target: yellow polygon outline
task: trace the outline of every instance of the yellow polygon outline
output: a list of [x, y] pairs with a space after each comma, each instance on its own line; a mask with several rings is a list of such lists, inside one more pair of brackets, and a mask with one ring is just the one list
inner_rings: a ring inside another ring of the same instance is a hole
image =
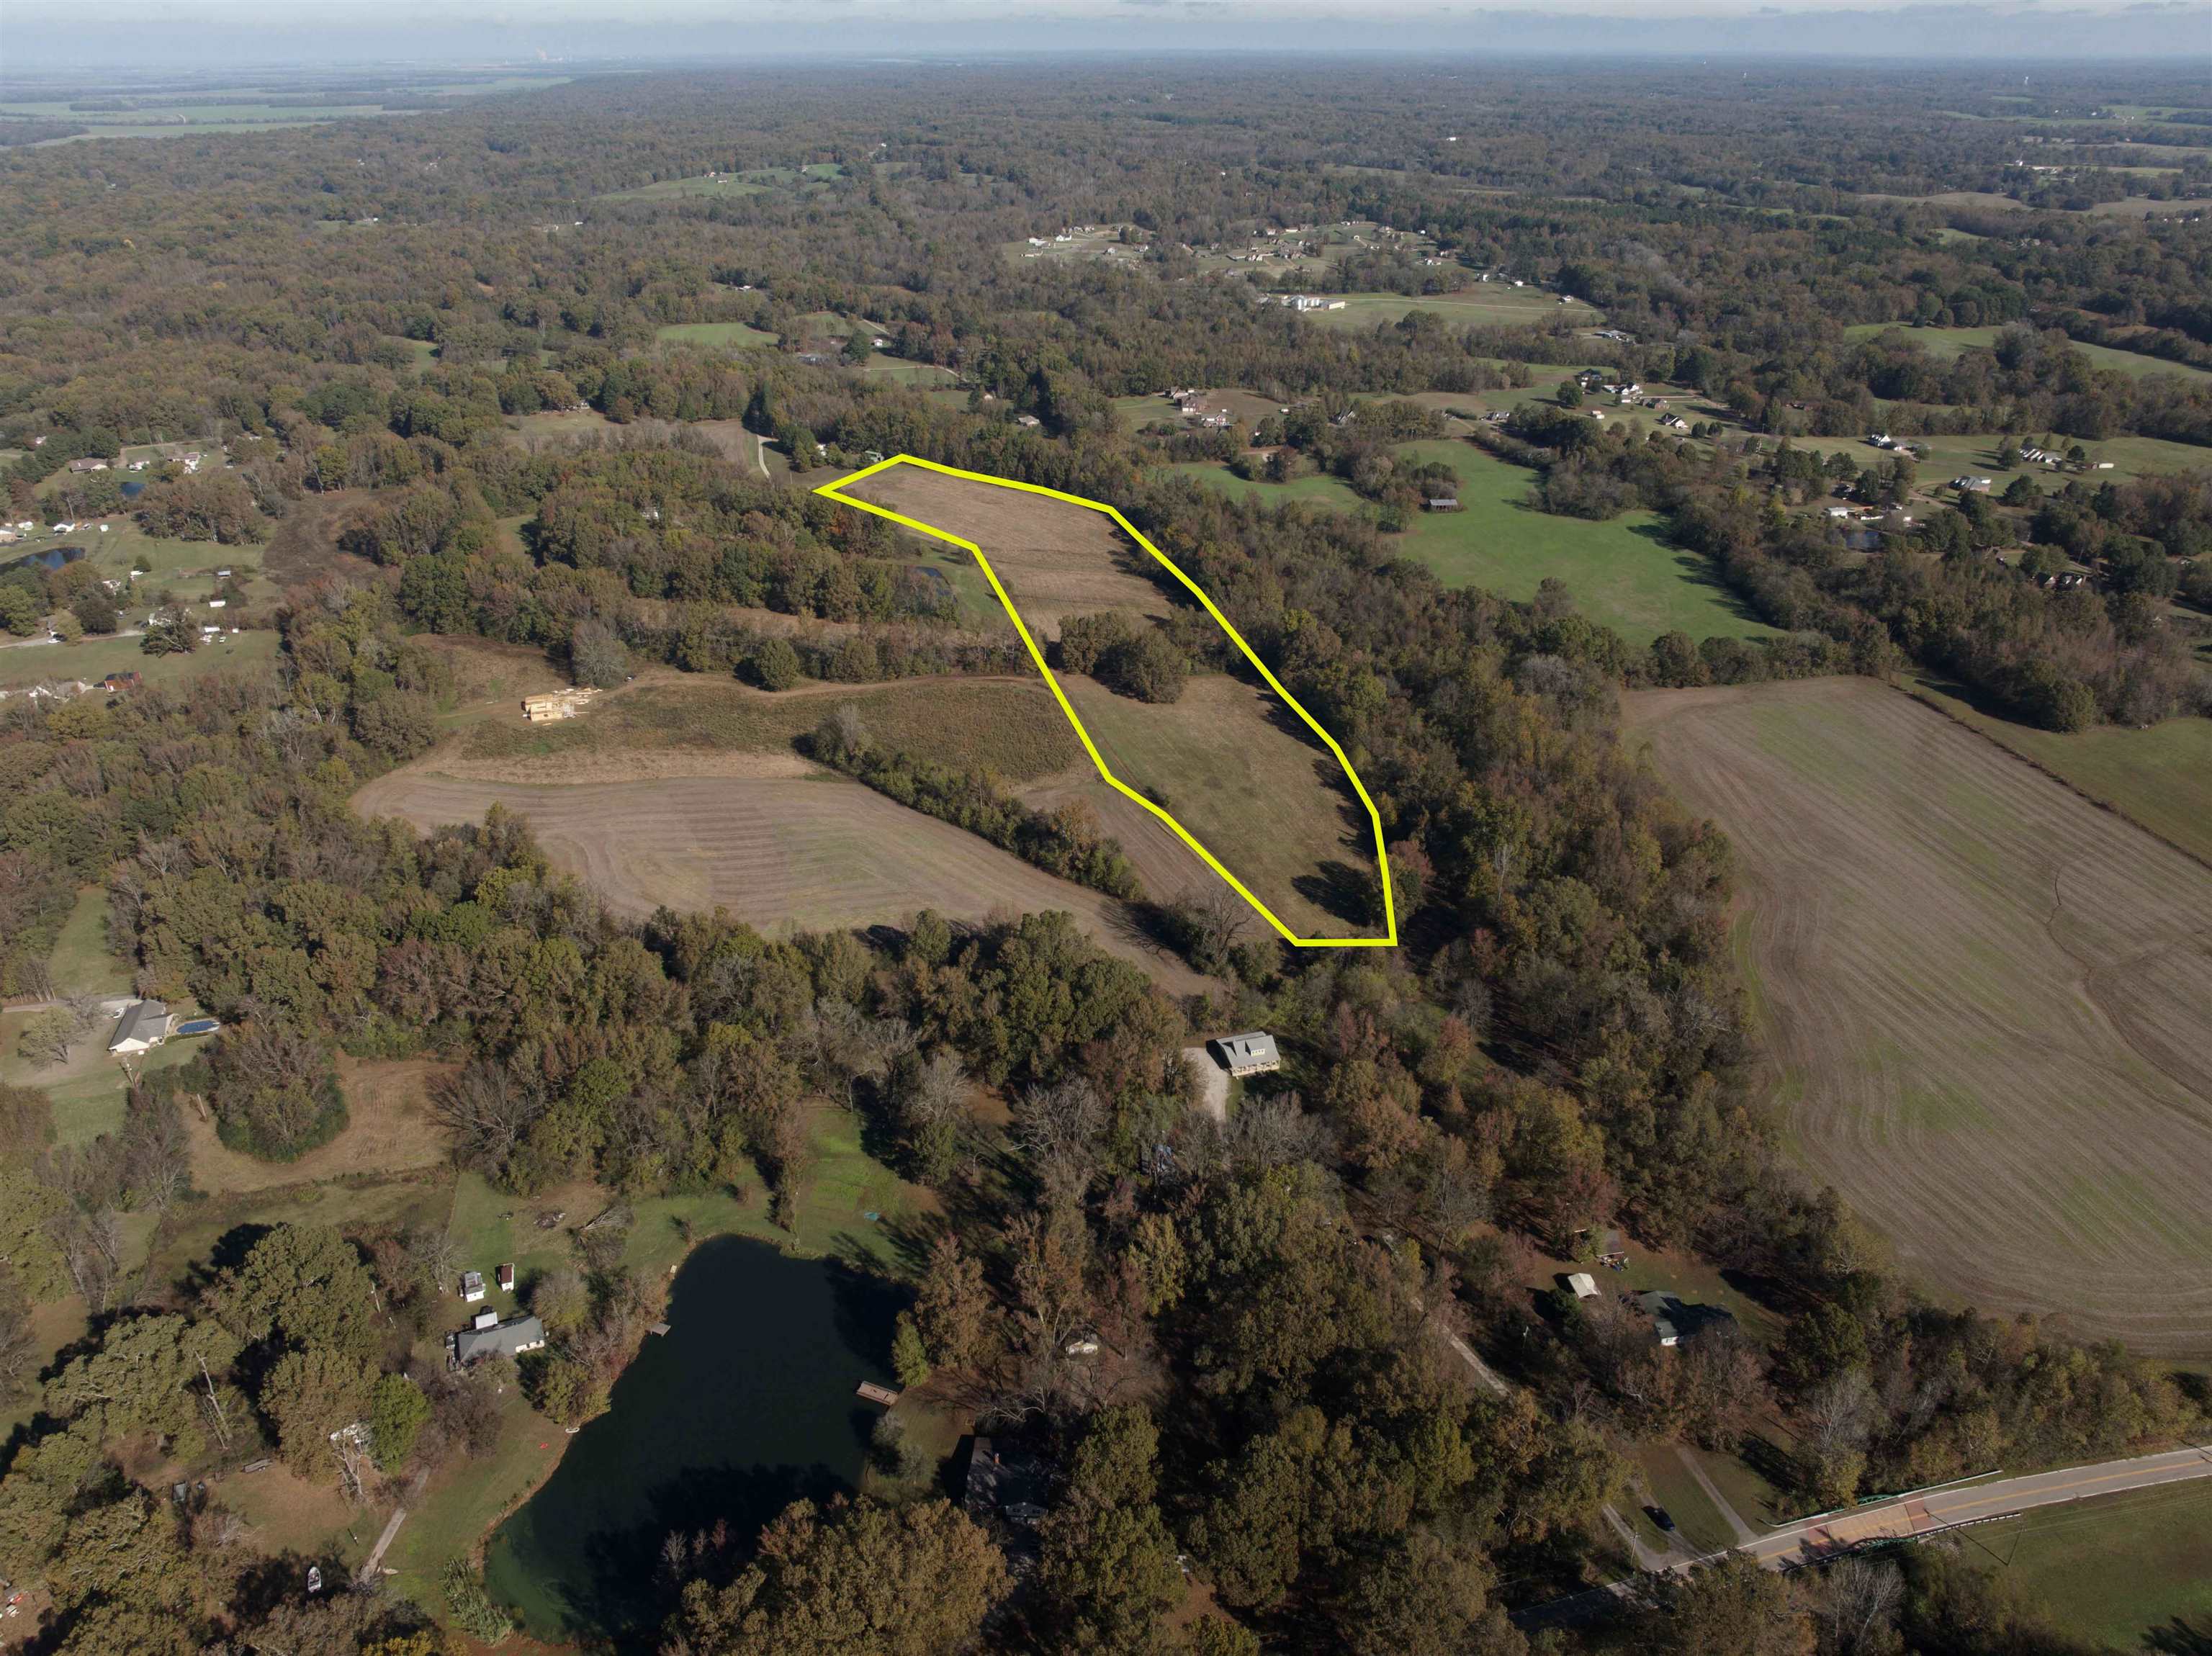
[[[1107, 784], [1160, 820], [1290, 943], [1303, 948], [1395, 947], [1398, 943], [1394, 901], [1380, 815], [1341, 748], [1276, 678], [1205, 591], [1110, 505], [1041, 486], [946, 465], [908, 454], [899, 454], [817, 488], [812, 492], [962, 549], [973, 555], [1004, 607], [1053, 695]], [[980, 547], [937, 527], [842, 492], [848, 487], [902, 464], [957, 478], [1033, 494], [1103, 513], [1194, 596], [1273, 690], [1323, 742], [1342, 767], [1372, 822], [1386, 917], [1386, 936], [1377, 937], [1300, 938], [1168, 811], [1112, 773], [1095, 743], [1062, 690], [1039, 646]]]

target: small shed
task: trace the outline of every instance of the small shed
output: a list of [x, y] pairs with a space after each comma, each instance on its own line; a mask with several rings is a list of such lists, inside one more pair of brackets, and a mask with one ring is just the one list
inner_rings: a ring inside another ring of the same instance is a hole
[[1587, 1272], [1577, 1272], [1568, 1275], [1567, 1283], [1578, 1300], [1597, 1298], [1599, 1292], [1594, 1277]]
[[510, 1294], [514, 1291], [515, 1282], [515, 1266], [510, 1263], [502, 1263], [497, 1266], [495, 1276], [497, 1285], [501, 1291]]
[[485, 1297], [485, 1283], [481, 1273], [473, 1270], [464, 1271], [461, 1280], [461, 1295], [465, 1303], [480, 1301]]
[[1255, 1031], [1222, 1036], [1213, 1043], [1232, 1077], [1279, 1071], [1280, 1059], [1277, 1044], [1272, 1034]]

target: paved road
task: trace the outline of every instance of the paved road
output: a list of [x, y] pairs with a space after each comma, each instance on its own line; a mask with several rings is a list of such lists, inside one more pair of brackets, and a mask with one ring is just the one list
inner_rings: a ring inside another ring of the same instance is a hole
[[[1739, 1537], [1736, 1548], [1770, 1569], [1813, 1562], [1882, 1539], [1905, 1539], [1961, 1525], [2105, 1495], [2212, 1477], [2212, 1447], [2189, 1448], [1915, 1494], [1783, 1526], [1765, 1534], [1753, 1534], [1690, 1455], [1684, 1463]], [[1632, 1577], [1515, 1613], [1514, 1622], [1523, 1629], [1583, 1622], [1634, 1597]], [[1640, 1571], [1655, 1574], [1680, 1572], [1725, 1555], [1692, 1557], [1676, 1538], [1665, 1555], [1648, 1548], [1628, 1520], [1609, 1504], [1601, 1514], [1631, 1552]], [[1446, 1341], [1485, 1388], [1503, 1398], [1512, 1389], [1462, 1338], [1444, 1330]]]
[[1759, 1538], [1740, 1549], [1771, 1568], [1808, 1562], [1879, 1539], [1911, 1538], [1949, 1526], [2122, 1491], [2212, 1476], [2212, 1449], [2187, 1448], [2095, 1465], [2073, 1467], [1916, 1495], [1787, 1526]]

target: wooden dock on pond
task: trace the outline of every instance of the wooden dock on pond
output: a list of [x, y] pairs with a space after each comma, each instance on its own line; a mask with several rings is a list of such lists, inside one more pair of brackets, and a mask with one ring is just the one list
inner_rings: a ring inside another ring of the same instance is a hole
[[899, 1392], [873, 1382], [863, 1381], [856, 1387], [856, 1394], [861, 1398], [889, 1407], [896, 1404], [901, 1395]]

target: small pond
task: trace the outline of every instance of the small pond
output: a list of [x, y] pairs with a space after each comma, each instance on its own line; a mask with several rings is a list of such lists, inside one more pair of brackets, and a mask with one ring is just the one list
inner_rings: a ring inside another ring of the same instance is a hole
[[586, 1638], [653, 1648], [659, 1551], [668, 1532], [704, 1531], [721, 1519], [745, 1539], [791, 1501], [856, 1489], [878, 1408], [854, 1396], [862, 1380], [895, 1386], [887, 1360], [898, 1290], [830, 1261], [792, 1259], [760, 1242], [725, 1236], [700, 1246], [673, 1281], [667, 1336], [650, 1337], [611, 1392], [609, 1410], [572, 1438], [553, 1477], [495, 1532], [485, 1555], [489, 1588], [541, 1639]]

